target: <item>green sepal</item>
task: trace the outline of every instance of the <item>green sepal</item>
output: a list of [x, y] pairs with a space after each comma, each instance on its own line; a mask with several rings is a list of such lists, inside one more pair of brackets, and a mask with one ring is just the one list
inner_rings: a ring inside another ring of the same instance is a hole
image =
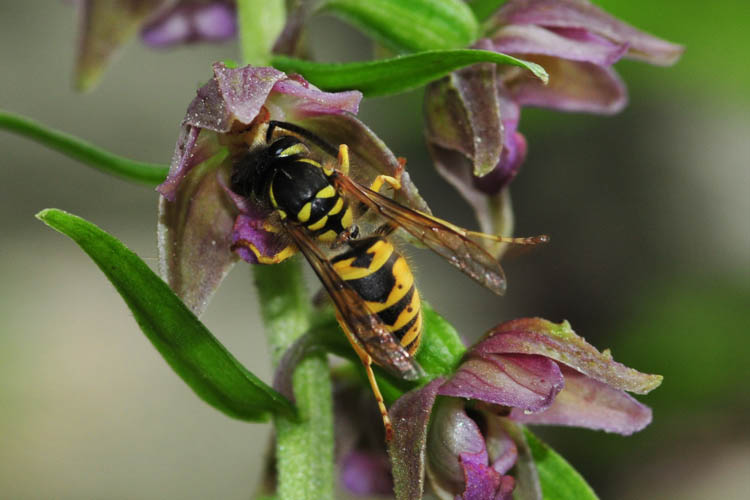
[[470, 49], [456, 49], [454, 50], [432, 50], [383, 60], [347, 63], [319, 63], [281, 56], [273, 56], [272, 61], [273, 66], [288, 73], [299, 73], [316, 86], [328, 91], [359, 90], [367, 97], [390, 95], [401, 93], [420, 87], [447, 75], [453, 71], [473, 64], [486, 62], [518, 66], [526, 69], [546, 84], [549, 76], [542, 67], [535, 63], [521, 60], [508, 55], [491, 51]]
[[460, 0], [323, 0], [319, 8], [319, 12], [330, 12], [356, 26], [379, 43], [397, 52], [417, 52], [426, 50], [459, 48], [468, 46], [477, 39], [479, 31], [478, 23], [470, 8]]
[[582, 477], [566, 460], [524, 427], [524, 436], [531, 451], [532, 457], [537, 469], [544, 500], [598, 500], [597, 496], [593, 490]]
[[231, 417], [249, 421], [265, 421], [272, 413], [293, 416], [297, 413], [289, 400], [271, 388], [242, 366], [154, 272], [135, 254], [115, 238], [84, 219], [57, 209], [48, 209], [38, 213], [36, 217], [52, 228], [70, 237], [85, 251], [100, 268], [122, 296], [143, 332], [178, 375], [207, 403]]

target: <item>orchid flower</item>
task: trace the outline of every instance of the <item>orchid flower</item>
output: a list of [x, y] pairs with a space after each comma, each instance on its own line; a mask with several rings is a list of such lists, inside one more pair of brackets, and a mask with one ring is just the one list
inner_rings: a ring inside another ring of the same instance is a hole
[[439, 173], [454, 186], [473, 207], [483, 231], [508, 235], [512, 232], [512, 215], [507, 187], [516, 175], [526, 156], [527, 146], [525, 138], [518, 130], [521, 107], [527, 106], [543, 107], [555, 110], [610, 114], [620, 112], [627, 102], [626, 86], [611, 66], [621, 58], [628, 58], [660, 65], [674, 64], [679, 58], [684, 48], [638, 30], [612, 16], [586, 0], [509, 0], [484, 24], [483, 37], [472, 47], [504, 53], [541, 64], [549, 74], [549, 84], [545, 85], [512, 67], [482, 64], [458, 71], [427, 87], [424, 106], [429, 150]]
[[160, 48], [195, 42], [221, 42], [234, 38], [236, 31], [236, 6], [233, 0], [80, 0], [76, 2], [79, 18], [79, 37], [76, 68], [76, 84], [79, 89], [86, 90], [95, 84], [110, 61], [125, 44], [140, 31], [141, 38], [149, 47]]
[[[289, 122], [303, 127], [334, 145], [347, 144], [357, 176], [372, 178], [379, 174], [393, 175], [402, 168], [398, 160], [370, 129], [355, 117], [362, 95], [356, 91], [329, 93], [321, 91], [297, 75], [289, 76], [273, 68], [249, 66], [235, 69], [218, 62], [213, 68], [214, 77], [197, 92], [197, 96], [188, 107], [167, 179], [157, 188], [161, 194], [159, 213], [159, 259], [162, 276], [193, 311], [200, 315], [209, 298], [232, 266], [240, 258], [253, 264], [277, 254], [284, 247], [277, 228], [269, 228], [267, 224], [272, 213], [231, 192], [229, 177], [233, 163], [252, 147], [262, 146], [265, 138], [261, 127], [270, 120]], [[402, 188], [398, 194], [400, 201], [423, 210], [427, 209], [405, 171], [401, 176]], [[257, 254], [249, 250], [250, 244], [258, 250]]]

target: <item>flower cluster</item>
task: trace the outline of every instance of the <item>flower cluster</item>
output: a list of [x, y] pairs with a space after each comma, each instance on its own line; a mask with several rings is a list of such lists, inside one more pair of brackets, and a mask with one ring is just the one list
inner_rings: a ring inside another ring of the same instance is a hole
[[236, 8], [234, 0], [123, 0], [112, 2], [100, 2], [89, 0], [76, 1], [79, 20], [79, 42], [77, 50], [76, 75], [77, 86], [85, 91], [96, 83], [109, 62], [123, 45], [139, 31], [142, 40], [151, 47], [160, 48], [195, 42], [220, 42], [234, 38], [236, 31]]
[[[276, 231], [266, 226], [271, 212], [233, 193], [228, 187], [232, 164], [252, 146], [256, 146], [265, 141], [260, 126], [273, 119], [299, 125], [334, 144], [348, 144], [352, 160], [357, 166], [356, 175], [371, 179], [380, 174], [393, 175], [402, 168], [397, 158], [369, 128], [355, 117], [362, 95], [356, 91], [329, 93], [321, 91], [297, 75], [288, 76], [274, 68], [249, 66], [235, 69], [217, 62], [212, 80], [200, 89], [188, 109], [175, 150], [169, 175], [158, 189], [162, 195], [159, 208], [159, 259], [161, 273], [176, 292], [195, 313], [202, 312], [213, 292], [239, 257], [252, 264], [276, 254], [284, 244]], [[397, 196], [400, 202], [422, 210], [428, 210], [405, 172], [401, 177], [402, 187]], [[258, 254], [249, 250], [251, 244], [258, 250]]]
[[[624, 392], [646, 393], [661, 384], [661, 376], [643, 374], [614, 361], [608, 352], [601, 353], [574, 333], [567, 323], [557, 324], [537, 318], [524, 318], [500, 324], [491, 330], [467, 352], [458, 368], [447, 378], [438, 378], [405, 394], [393, 404], [390, 411], [396, 436], [388, 449], [394, 464], [393, 474], [396, 490], [405, 498], [420, 498], [425, 474], [432, 489], [441, 498], [472, 500], [510, 498], [515, 488], [524, 493], [523, 498], [540, 498], [527, 492], [541, 492], [537, 473], [520, 424], [575, 426], [627, 435], [640, 430], [651, 422], [651, 410]], [[342, 481], [360, 490], [365, 488], [344, 468]], [[382, 484], [387, 478], [369, 479], [369, 484]], [[516, 466], [515, 477], [508, 476], [508, 471]], [[375, 462], [377, 458], [370, 450], [369, 455]]]
[[516, 175], [526, 156], [527, 142], [518, 129], [521, 108], [525, 106], [543, 107], [556, 110], [608, 114], [620, 112], [627, 102], [626, 87], [611, 66], [623, 57], [660, 65], [670, 65], [680, 57], [683, 48], [640, 31], [610, 15], [586, 0], [509, 0], [485, 23], [484, 36], [473, 47], [508, 54], [541, 64], [549, 74], [549, 84], [545, 85], [514, 67], [483, 64], [461, 70], [427, 87], [424, 105], [429, 149], [438, 172], [473, 206], [483, 232], [510, 234], [513, 227], [506, 187]]

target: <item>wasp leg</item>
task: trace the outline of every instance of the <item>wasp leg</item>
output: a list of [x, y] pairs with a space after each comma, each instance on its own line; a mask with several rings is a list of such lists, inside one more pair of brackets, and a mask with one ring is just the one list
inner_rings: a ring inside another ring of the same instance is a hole
[[344, 175], [348, 175], [349, 171], [350, 164], [349, 159], [349, 152], [347, 144], [341, 144], [339, 147], [337, 159], [338, 163], [338, 168], [336, 169]]
[[[383, 185], [385, 183], [389, 184], [394, 190], [401, 190], [401, 183], [399, 178], [385, 175], [381, 174], [382, 175], [378, 175], [371, 185], [370, 188], [372, 191], [379, 192]], [[400, 177], [400, 174], [397, 176]]]
[[293, 245], [289, 245], [285, 247], [277, 253], [271, 256], [263, 255], [255, 245], [245, 240], [240, 240], [232, 245], [231, 249], [234, 250], [238, 247], [243, 247], [248, 249], [253, 253], [260, 264], [278, 264], [284, 261], [296, 253], [296, 247]]
[[406, 159], [400, 157], [397, 159], [399, 166], [392, 177], [384, 174], [378, 175], [369, 188], [375, 192], [379, 192], [383, 185], [385, 183], [389, 184], [395, 191], [400, 190], [402, 185], [400, 180], [406, 164]]
[[343, 322], [339, 318], [339, 323], [344, 331], [349, 341], [365, 367], [366, 374], [377, 403], [383, 421], [385, 432], [385, 439], [388, 443], [393, 437], [392, 424], [381, 393], [372, 369], [372, 359], [361, 347], [358, 342], [347, 328], [343, 326]]

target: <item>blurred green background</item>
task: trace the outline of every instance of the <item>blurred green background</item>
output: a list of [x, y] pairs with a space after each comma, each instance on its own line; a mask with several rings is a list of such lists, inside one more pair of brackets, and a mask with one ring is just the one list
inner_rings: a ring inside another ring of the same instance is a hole
[[[512, 187], [518, 234], [550, 233], [552, 244], [504, 262], [509, 280], [509, 295], [499, 300], [425, 252], [411, 252], [423, 295], [471, 340], [496, 323], [523, 315], [570, 320], [575, 330], [601, 349], [611, 347], [617, 360], [643, 371], [664, 374], [664, 386], [640, 400], [654, 408], [654, 424], [631, 438], [573, 429], [544, 429], [539, 431], [588, 478], [603, 499], [745, 499], [750, 488], [750, 409], [747, 329], [750, 325], [750, 170], [750, 73], [746, 2], [648, 1], [601, 0], [599, 4], [638, 27], [687, 46], [684, 58], [672, 69], [625, 62], [617, 66], [630, 87], [631, 105], [617, 117], [600, 117], [524, 109], [521, 126], [530, 144], [529, 158]], [[205, 405], [179, 380], [142, 335], [112, 286], [77, 247], [32, 218], [41, 208], [56, 207], [81, 215], [111, 232], [154, 266], [156, 194], [151, 190], [109, 178], [25, 140], [0, 132], [0, 277], [0, 497], [16, 499], [59, 498], [248, 498], [257, 483], [270, 425], [235, 422]], [[210, 76], [210, 61], [239, 57], [233, 44], [184, 48], [168, 52], [150, 51], [137, 42], [130, 44], [93, 94], [79, 95], [71, 90], [76, 24], [73, 10], [62, 2], [16, 2], [0, 1], [0, 107], [29, 116], [121, 154], [148, 161], [169, 162], [182, 116], [197, 87]], [[364, 103], [362, 116], [398, 155], [409, 157], [409, 170], [436, 214], [465, 225], [474, 224], [468, 207], [430, 168], [423, 141], [420, 92]], [[244, 364], [267, 381], [271, 375], [248, 267], [239, 265], [218, 292], [203, 320]], [[321, 60], [368, 58], [371, 48], [360, 34], [333, 19], [315, 20], [311, 38]]]

